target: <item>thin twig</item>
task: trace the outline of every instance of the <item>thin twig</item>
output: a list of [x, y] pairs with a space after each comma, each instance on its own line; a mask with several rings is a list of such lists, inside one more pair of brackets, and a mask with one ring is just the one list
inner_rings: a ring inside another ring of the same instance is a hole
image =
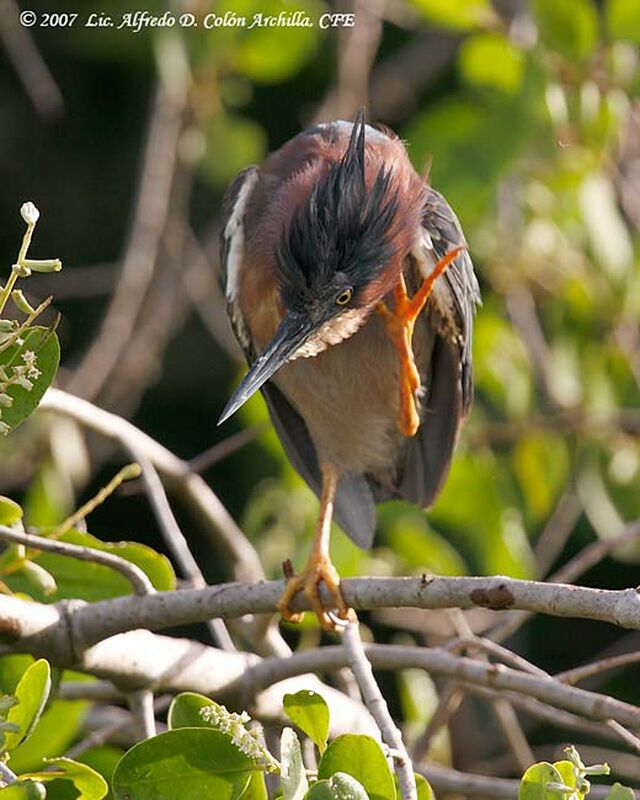
[[403, 741], [401, 733], [393, 721], [386, 702], [375, 679], [371, 665], [367, 658], [359, 633], [359, 624], [357, 620], [347, 624], [342, 635], [343, 644], [348, 664], [356, 679], [366, 706], [378, 725], [384, 742], [398, 754], [394, 756], [394, 763], [403, 800], [417, 800], [417, 792], [412, 763]]
[[[132, 455], [140, 465], [142, 470], [142, 479], [155, 516], [163, 535], [164, 540], [184, 575], [194, 588], [202, 588], [206, 586], [206, 582], [198, 564], [192, 554], [186, 539], [174, 515], [158, 474], [150, 459], [135, 444], [129, 444], [128, 447]], [[224, 650], [234, 650], [235, 647], [222, 618], [208, 620], [207, 624], [214, 641]]]
[[244, 447], [253, 441], [265, 430], [267, 423], [265, 422], [240, 431], [227, 438], [222, 441], [215, 444], [188, 462], [189, 468], [192, 472], [201, 473]]
[[136, 595], [141, 596], [153, 594], [155, 590], [146, 573], [135, 564], [112, 553], [102, 551], [27, 533], [19, 532], [5, 526], [0, 526], [0, 540], [23, 545], [30, 548], [35, 552], [41, 551], [53, 553], [78, 560], [91, 562], [106, 566], [118, 572], [129, 581]]
[[555, 674], [554, 678], [564, 683], [573, 685], [593, 676], [602, 674], [602, 673], [638, 663], [640, 660], [640, 651], [635, 651], [608, 657], [597, 661]]

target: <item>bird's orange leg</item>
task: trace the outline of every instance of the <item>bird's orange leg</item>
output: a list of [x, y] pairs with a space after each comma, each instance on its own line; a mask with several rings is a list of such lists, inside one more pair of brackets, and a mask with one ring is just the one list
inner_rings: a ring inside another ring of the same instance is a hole
[[415, 362], [412, 346], [412, 339], [416, 320], [423, 309], [437, 279], [455, 259], [465, 247], [459, 246], [449, 251], [444, 257], [440, 259], [414, 295], [409, 299], [403, 274], [393, 290], [394, 308], [390, 309], [383, 301], [377, 307], [378, 313], [382, 316], [388, 335], [397, 351], [400, 361], [400, 394], [397, 426], [402, 434], [409, 437], [416, 435], [420, 422], [415, 397], [416, 393], [420, 387], [420, 377]]
[[330, 529], [339, 476], [338, 470], [331, 466], [322, 466], [323, 483], [320, 510], [315, 540], [306, 566], [302, 574], [288, 577], [285, 591], [276, 606], [286, 621], [299, 622], [303, 619], [303, 612], [292, 612], [289, 606], [298, 590], [303, 590], [322, 627], [326, 630], [334, 632], [338, 629], [323, 606], [319, 593], [320, 583], [324, 583], [335, 603], [340, 619], [350, 619], [354, 612], [347, 606], [340, 589], [340, 578], [330, 559], [329, 549]]

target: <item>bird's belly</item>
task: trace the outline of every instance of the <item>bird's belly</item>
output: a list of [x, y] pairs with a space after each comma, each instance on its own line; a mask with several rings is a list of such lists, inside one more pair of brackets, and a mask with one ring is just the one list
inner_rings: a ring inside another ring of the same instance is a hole
[[311, 358], [299, 358], [283, 367], [274, 377], [274, 381], [305, 421], [320, 459], [350, 472], [376, 472], [391, 469], [405, 440], [397, 429], [399, 394], [397, 354], [387, 336], [380, 318], [374, 313], [367, 323], [353, 336]]

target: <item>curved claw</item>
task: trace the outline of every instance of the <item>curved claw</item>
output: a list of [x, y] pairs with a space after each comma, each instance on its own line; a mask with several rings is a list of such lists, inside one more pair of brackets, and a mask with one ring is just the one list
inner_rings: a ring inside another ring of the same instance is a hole
[[290, 605], [297, 592], [302, 590], [307, 598], [322, 628], [327, 631], [335, 633], [342, 630], [331, 618], [324, 607], [320, 595], [320, 583], [324, 583], [333, 600], [340, 619], [351, 620], [353, 616], [353, 612], [346, 603], [340, 588], [340, 578], [331, 561], [323, 557], [310, 560], [302, 574], [288, 577], [286, 587], [277, 605], [278, 610], [286, 621], [297, 623], [303, 620], [304, 612], [295, 612], [291, 610]]

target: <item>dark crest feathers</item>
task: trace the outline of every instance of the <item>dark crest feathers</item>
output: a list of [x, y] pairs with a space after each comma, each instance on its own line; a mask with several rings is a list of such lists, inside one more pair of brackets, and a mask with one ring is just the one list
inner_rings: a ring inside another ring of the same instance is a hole
[[304, 302], [310, 293], [316, 295], [331, 282], [335, 273], [340, 272], [355, 288], [375, 278], [394, 253], [392, 229], [397, 208], [397, 198], [391, 187], [391, 172], [381, 168], [368, 192], [365, 183], [365, 118], [361, 109], [353, 125], [348, 146], [341, 160], [331, 165], [328, 171], [318, 182], [293, 217], [289, 226], [282, 235], [276, 255], [281, 289], [285, 303]]

